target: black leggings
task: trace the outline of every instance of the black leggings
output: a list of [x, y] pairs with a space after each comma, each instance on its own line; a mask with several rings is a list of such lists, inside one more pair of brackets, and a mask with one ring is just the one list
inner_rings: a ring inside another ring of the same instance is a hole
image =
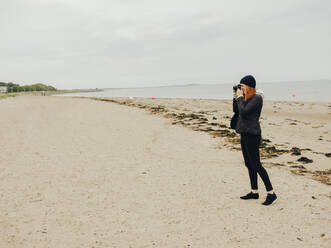
[[261, 164], [260, 160], [259, 147], [261, 137], [260, 135], [242, 134], [241, 135], [241, 146], [245, 164], [248, 169], [250, 179], [251, 187], [252, 190], [256, 190], [258, 189], [257, 180], [257, 173], [258, 173], [263, 181], [267, 191], [269, 191], [273, 189], [268, 175], [266, 170], [265, 169]]

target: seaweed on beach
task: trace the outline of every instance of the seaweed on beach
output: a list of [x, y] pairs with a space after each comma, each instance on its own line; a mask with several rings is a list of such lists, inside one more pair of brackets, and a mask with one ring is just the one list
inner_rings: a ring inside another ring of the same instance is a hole
[[289, 152], [289, 150], [283, 149], [279, 149], [275, 146], [273, 145], [269, 145], [264, 141], [263, 140], [260, 144], [261, 153], [262, 157], [266, 158], [277, 157], [282, 154]]
[[326, 158], [327, 157], [331, 157], [331, 153], [325, 153]]
[[296, 161], [306, 163], [311, 163], [314, 161], [306, 157], [301, 157]]
[[152, 107], [150, 108], [151, 112], [157, 113], [160, 112], [167, 112], [168, 111], [165, 107], [158, 105], [160, 106]]
[[[227, 140], [223, 146], [218, 148], [227, 147], [234, 150], [240, 150], [240, 136], [233, 130], [225, 124], [220, 122], [209, 122], [209, 120], [217, 120], [216, 116], [210, 116], [212, 111], [200, 111], [196, 112], [186, 109], [180, 110], [186, 112], [180, 112], [179, 107], [173, 107], [172, 111], [165, 106], [154, 103], [147, 104], [135, 103], [131, 100], [125, 99], [97, 98], [90, 97], [90, 99], [115, 103], [122, 105], [148, 110], [152, 114], [158, 114], [164, 117], [172, 120], [171, 125], [179, 125], [190, 128], [195, 131], [205, 132], [215, 138], [219, 137]], [[290, 149], [281, 149], [272, 144], [272, 141], [268, 139], [262, 138], [260, 145], [260, 153], [262, 159], [277, 157], [285, 153], [291, 153], [292, 155], [299, 156], [302, 151], [313, 151], [309, 148], [302, 149], [297, 147], [293, 147]], [[297, 165], [293, 162], [288, 162], [295, 165], [289, 167], [291, 172], [297, 175], [310, 175], [313, 179], [328, 185], [331, 185], [331, 170], [321, 171], [315, 171], [315, 172], [307, 170], [303, 165]], [[314, 162], [312, 160], [302, 156], [297, 162], [308, 163]], [[286, 166], [283, 164], [267, 162], [272, 166]], [[231, 119], [229, 115], [224, 115], [223, 119]], [[322, 153], [327, 157], [331, 157], [331, 153]], [[285, 119], [291, 121], [298, 122], [298, 121], [290, 119]]]
[[301, 155], [301, 149], [297, 147], [292, 147], [291, 151], [290, 149], [292, 155], [297, 155], [295, 156]]

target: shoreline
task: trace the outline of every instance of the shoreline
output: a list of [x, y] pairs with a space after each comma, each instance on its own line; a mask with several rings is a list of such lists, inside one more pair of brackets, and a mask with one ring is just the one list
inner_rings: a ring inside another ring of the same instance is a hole
[[[106, 98], [113, 99], [126, 100], [124, 99], [131, 100], [135, 100], [133, 99], [140, 100], [138, 99], [143, 100], [152, 99], [152, 95], [151, 97], [132, 97], [126, 96], [128, 97], [124, 97], [118, 96], [120, 97], [104, 96], [93, 96], [65, 95], [71, 93], [63, 93], [65, 94], [55, 95], [54, 96], [66, 97], [89, 98]], [[218, 101], [232, 101], [232, 98], [197, 98], [173, 97], [175, 98], [167, 97], [155, 97], [155, 99], [168, 100], [200, 100], [207, 101], [205, 100]], [[327, 104], [331, 105], [331, 100], [329, 101], [300, 101], [278, 100], [274, 100], [264, 99], [264, 102], [285, 103], [293, 103], [298, 104], [302, 103], [313, 104]]]
[[35, 95], [54, 96], [62, 96], [62, 94], [79, 93], [99, 92], [104, 91], [101, 89], [75, 89], [71, 90], [66, 90], [48, 91], [30, 91], [12, 92], [0, 93], [0, 100], [3, 99], [5, 99], [9, 97], [14, 97], [28, 95], [32, 95], [37, 96]]

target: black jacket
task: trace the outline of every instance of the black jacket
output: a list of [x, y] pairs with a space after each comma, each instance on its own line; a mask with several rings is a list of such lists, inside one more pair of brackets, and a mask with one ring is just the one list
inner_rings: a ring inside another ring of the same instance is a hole
[[263, 104], [263, 99], [261, 95], [256, 94], [253, 96], [245, 102], [244, 97], [240, 97], [236, 99], [237, 104], [239, 112], [239, 116], [238, 121], [236, 125], [236, 132], [246, 134], [261, 135], [261, 129], [259, 121]]

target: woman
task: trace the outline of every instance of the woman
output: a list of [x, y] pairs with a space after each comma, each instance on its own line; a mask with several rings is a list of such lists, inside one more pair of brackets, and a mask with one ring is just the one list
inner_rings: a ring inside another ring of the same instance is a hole
[[271, 205], [277, 198], [276, 194], [275, 194], [267, 172], [260, 162], [259, 146], [261, 139], [261, 130], [259, 120], [263, 103], [263, 99], [261, 95], [256, 94], [256, 82], [253, 76], [249, 75], [241, 79], [240, 83], [241, 85], [241, 89], [236, 90], [235, 97], [239, 113], [239, 117], [236, 126], [236, 132], [240, 133], [241, 137], [241, 146], [245, 164], [248, 169], [251, 186], [251, 192], [244, 196], [239, 197], [244, 200], [253, 199], [259, 199], [257, 180], [257, 174], [259, 174], [263, 181], [267, 191], [267, 195], [266, 199], [263, 203], [263, 205]]

